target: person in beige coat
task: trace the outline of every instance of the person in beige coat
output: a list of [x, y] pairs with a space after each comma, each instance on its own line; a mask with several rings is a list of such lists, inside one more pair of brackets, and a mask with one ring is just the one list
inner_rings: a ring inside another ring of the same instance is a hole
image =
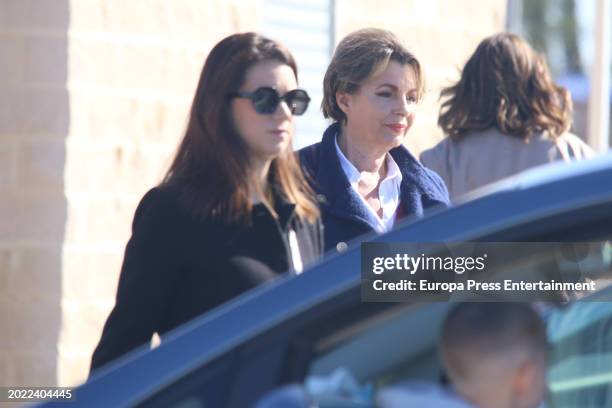
[[420, 157], [422, 163], [440, 175], [447, 185], [451, 199], [482, 186], [515, 174], [529, 168], [559, 160], [566, 161], [585, 159], [593, 155], [592, 150], [578, 137], [570, 132], [572, 108], [569, 92], [552, 81], [545, 59], [538, 54], [519, 36], [508, 33], [499, 33], [483, 40], [465, 65], [459, 82], [441, 92], [442, 103], [438, 123], [447, 136], [434, 147], [422, 153]]

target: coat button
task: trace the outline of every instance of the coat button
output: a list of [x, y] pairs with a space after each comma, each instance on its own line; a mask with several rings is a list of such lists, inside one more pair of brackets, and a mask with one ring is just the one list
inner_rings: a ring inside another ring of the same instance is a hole
[[337, 243], [336, 248], [338, 252], [342, 252], [346, 250], [348, 247], [346, 243], [341, 241]]
[[316, 197], [318, 202], [321, 203], [325, 203], [326, 201], [326, 196], [322, 194], [317, 194]]

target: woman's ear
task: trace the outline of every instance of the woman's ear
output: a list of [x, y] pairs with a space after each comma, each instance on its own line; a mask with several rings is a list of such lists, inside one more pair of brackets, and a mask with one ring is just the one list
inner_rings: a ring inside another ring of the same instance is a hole
[[335, 96], [336, 98], [336, 102], [338, 106], [347, 117], [350, 110], [351, 104], [351, 95], [347, 93], [343, 92], [337, 91]]

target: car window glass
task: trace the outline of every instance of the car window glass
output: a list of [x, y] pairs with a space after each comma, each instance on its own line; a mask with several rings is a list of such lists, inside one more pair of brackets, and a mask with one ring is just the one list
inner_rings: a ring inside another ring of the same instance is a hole
[[[442, 375], [436, 349], [441, 322], [451, 305], [447, 302], [398, 306], [399, 311], [366, 327], [363, 331], [341, 341], [320, 352], [311, 362], [307, 378], [329, 376], [339, 367], [345, 368], [363, 384], [373, 384], [376, 388], [401, 381], [412, 380], [439, 381]], [[574, 307], [556, 312], [547, 317], [551, 342], [553, 346], [550, 383], [552, 400], [565, 402], [561, 406], [606, 406], [585, 404], [593, 400], [601, 401], [605, 389], [612, 386], [612, 303], [580, 301], [584, 293], [564, 293], [556, 302], [570, 302]], [[611, 283], [609, 279], [612, 272], [612, 246], [609, 241], [589, 243], [587, 253], [582, 253], [579, 262], [573, 262], [555, 252], [548, 252], [522, 259], [514, 259], [503, 266], [502, 270], [489, 272], [505, 274], [517, 268], [528, 275], [542, 269], [543, 265], [566, 278], [573, 276], [577, 279], [592, 279], [600, 282], [602, 288]], [[584, 398], [593, 387], [600, 387], [598, 396]], [[601, 291], [607, 299], [612, 300], [612, 287]], [[595, 378], [591, 378], [587, 373], [592, 373]]]
[[[577, 301], [567, 308], [553, 311], [547, 319], [548, 331], [551, 344], [551, 352], [549, 372], [550, 407], [597, 407], [612, 406], [612, 302], [599, 302]], [[612, 296], [612, 289], [608, 288], [608, 297]]]

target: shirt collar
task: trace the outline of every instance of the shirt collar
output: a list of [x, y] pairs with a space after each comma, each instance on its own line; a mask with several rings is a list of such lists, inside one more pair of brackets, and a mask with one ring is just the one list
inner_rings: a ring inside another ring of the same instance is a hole
[[[360, 178], [360, 172], [348, 159], [340, 149], [338, 143], [338, 133], [335, 134], [334, 141], [335, 149], [340, 161], [341, 166], [351, 185], [357, 184]], [[398, 187], [402, 180], [402, 175], [399, 167], [391, 155], [387, 152], [386, 157], [387, 173], [385, 178], [382, 182], [398, 178], [396, 182]]]
[[338, 139], [338, 134], [337, 132], [334, 138], [334, 141], [336, 152], [339, 158], [341, 166], [349, 181], [351, 185], [358, 183], [360, 177], [360, 173], [356, 167], [352, 164], [344, 154], [339, 147], [337, 139]]
[[391, 154], [387, 153], [386, 161], [387, 167], [387, 173], [386, 177], [384, 181], [391, 180], [397, 178], [397, 182], [398, 186], [400, 184], [402, 180], [402, 176], [401, 171], [399, 167], [391, 155]]

